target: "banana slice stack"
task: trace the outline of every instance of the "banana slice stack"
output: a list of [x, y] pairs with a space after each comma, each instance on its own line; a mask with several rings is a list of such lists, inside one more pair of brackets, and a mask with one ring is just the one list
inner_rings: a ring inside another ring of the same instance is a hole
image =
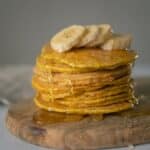
[[104, 50], [122, 49], [126, 49], [130, 48], [132, 40], [132, 36], [129, 34], [116, 34], [111, 31], [113, 31], [111, 26], [108, 24], [102, 24], [98, 25], [89, 25], [85, 26], [77, 25], [73, 25], [66, 28], [59, 32], [51, 39], [50, 44], [53, 49], [58, 52], [63, 52], [68, 51], [74, 48], [87, 47], [91, 48], [92, 47], [98, 47]]

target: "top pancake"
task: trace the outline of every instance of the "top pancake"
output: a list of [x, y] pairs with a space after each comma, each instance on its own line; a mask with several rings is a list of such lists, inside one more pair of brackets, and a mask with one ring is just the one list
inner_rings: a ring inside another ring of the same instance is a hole
[[72, 67], [81, 68], [86, 68], [105, 69], [113, 69], [118, 67], [122, 65], [125, 65], [131, 63], [136, 59], [137, 55], [134, 51], [124, 50], [117, 50], [107, 51], [101, 50], [98, 48], [88, 48], [74, 49], [71, 51], [66, 52], [62, 53], [55, 52], [50, 46], [51, 45], [47, 44], [43, 47], [41, 56], [46, 59], [54, 60], [58, 62], [59, 63], [63, 63], [68, 65]]

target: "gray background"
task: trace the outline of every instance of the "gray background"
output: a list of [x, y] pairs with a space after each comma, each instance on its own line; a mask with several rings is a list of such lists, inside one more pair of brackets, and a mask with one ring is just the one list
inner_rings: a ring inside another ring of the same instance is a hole
[[[150, 1], [148, 0], [0, 0], [0, 65], [7, 64], [34, 64], [36, 55], [38, 55], [42, 46], [45, 42], [49, 41], [52, 35], [56, 33], [59, 29], [72, 24], [89, 24], [110, 23], [113, 27], [115, 32], [128, 32], [133, 34], [134, 38], [133, 49], [137, 50], [140, 56], [137, 62], [135, 69], [136, 75], [150, 75], [150, 71], [149, 67], [150, 63], [150, 52], [149, 48], [150, 38], [149, 39], [150, 31]], [[14, 137], [6, 130], [5, 125], [5, 117], [7, 108], [0, 106], [0, 134], [2, 138], [0, 141], [0, 149], [13, 150], [44, 150], [44, 148], [37, 147], [33, 145], [28, 144]], [[142, 145], [135, 148], [137, 150], [150, 150], [150, 145]], [[123, 148], [119, 150], [126, 150], [129, 148]]]
[[128, 32], [133, 34], [134, 38], [134, 42], [132, 47], [137, 50], [140, 56], [136, 66], [141, 67], [150, 65], [149, 57], [150, 53], [149, 47], [150, 39], [149, 41], [150, 29], [150, 0], [0, 0], [0, 64], [34, 64], [36, 55], [40, 54], [40, 49], [42, 45], [46, 42], [50, 40], [51, 36], [56, 33], [59, 29], [72, 24], [89, 24], [110, 23], [113, 27], [115, 32], [121, 32], [125, 33]]

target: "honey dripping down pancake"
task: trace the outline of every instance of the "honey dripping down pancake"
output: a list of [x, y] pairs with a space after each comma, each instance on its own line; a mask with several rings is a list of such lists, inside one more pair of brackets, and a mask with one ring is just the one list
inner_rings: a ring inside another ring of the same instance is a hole
[[[53, 98], [57, 100], [62, 100], [60, 99], [65, 98], [65, 101], [68, 101], [69, 99], [73, 102], [76, 101], [80, 101], [84, 99], [84, 101], [88, 101], [90, 99], [97, 99], [106, 97], [114, 95], [118, 95], [118, 94], [126, 92], [133, 93], [132, 84], [121, 84], [123, 85], [111, 86], [110, 86], [99, 89], [91, 91], [81, 92], [77, 94], [74, 94], [70, 96], [64, 96], [63, 94], [61, 95], [62, 94], [57, 95], [53, 95]], [[49, 101], [52, 99], [51, 95], [47, 92], [39, 92], [41, 91], [37, 92], [40, 93], [44, 100]]]
[[99, 89], [107, 86], [116, 85], [124, 84], [128, 83], [129, 85], [130, 80], [129, 75], [122, 77], [112, 81], [104, 81], [89, 85], [90, 86], [82, 85], [72, 86], [72, 84], [70, 84], [66, 86], [57, 86], [57, 84], [52, 84], [44, 82], [42, 82], [36, 78], [34, 78], [32, 79], [32, 83], [33, 87], [39, 91], [43, 92], [47, 92], [52, 91], [53, 95], [58, 94], [62, 94], [67, 96], [67, 95], [69, 96], [75, 94], [81, 93], [82, 91], [82, 93], [86, 91], [91, 91]]
[[98, 48], [88, 48], [74, 49], [65, 53], [58, 53], [56, 52], [52, 49], [51, 48], [49, 44], [47, 44], [47, 45], [43, 47], [41, 56], [45, 58], [50, 60], [54, 60], [58, 62], [59, 63], [63, 63], [68, 65], [72, 67], [82, 68], [86, 68], [105, 69], [113, 69], [118, 67], [122, 65], [125, 65], [134, 61], [137, 56], [135, 52], [130, 50], [131, 51], [123, 50], [119, 50], [121, 49], [109, 51], [105, 51]]
[[[36, 96], [34, 97], [34, 101], [37, 106], [42, 109], [53, 112], [56, 116], [60, 114], [83, 115], [100, 115], [123, 111], [131, 108], [138, 102], [134, 95], [134, 87], [133, 80], [131, 76], [132, 69], [132, 65], [137, 57], [136, 52], [130, 49], [132, 39], [130, 35], [125, 34], [114, 34], [110, 25], [104, 24], [103, 25], [85, 26], [76, 25], [67, 28], [54, 36], [51, 40], [51, 42], [44, 45], [41, 53], [36, 60], [36, 65], [34, 68], [34, 74], [32, 78], [32, 85], [36, 92]], [[60, 120], [64, 120], [63, 116], [59, 115]]]
[[[129, 99], [130, 100], [134, 100], [134, 98], [133, 94], [129, 93], [120, 93], [120, 95], [114, 95], [106, 97], [104, 97], [100, 99], [90, 99], [87, 101], [82, 100], [80, 101], [76, 100], [78, 101], [74, 101], [72, 102], [70, 98], [70, 101], [68, 100], [63, 99], [54, 101], [45, 101], [48, 102], [52, 102], [58, 104], [62, 104], [69, 107], [73, 106], [76, 107], [83, 107], [98, 106], [104, 106], [110, 104], [121, 102]], [[42, 96], [41, 95], [41, 99], [43, 99], [44, 100]]]
[[35, 76], [41, 80], [46, 82], [50, 82], [49, 81], [48, 77], [52, 79], [51, 80], [52, 82], [57, 84], [58, 83], [65, 84], [65, 80], [70, 80], [75, 84], [93, 84], [93, 82], [99, 82], [103, 80], [103, 81], [110, 80], [110, 81], [116, 78], [118, 78], [122, 76], [130, 73], [131, 71], [131, 67], [130, 65], [126, 65], [113, 70], [103, 70], [94, 72], [80, 73], [73, 74], [63, 73], [53, 73], [49, 71], [45, 70], [40, 70], [37, 66], [34, 70]]
[[83, 108], [69, 107], [64, 106], [66, 105], [59, 104], [59, 105], [52, 102], [46, 102], [44, 101], [40, 98], [35, 98], [34, 100], [37, 106], [39, 106], [39, 107], [48, 111], [52, 111], [61, 112], [76, 114], [84, 114], [82, 115], [89, 114], [106, 114], [116, 112], [122, 111], [133, 107], [133, 104], [129, 103], [131, 102], [126, 101], [118, 103], [117, 103], [114, 105], [102, 106], [98, 107], [94, 106], [94, 107]]

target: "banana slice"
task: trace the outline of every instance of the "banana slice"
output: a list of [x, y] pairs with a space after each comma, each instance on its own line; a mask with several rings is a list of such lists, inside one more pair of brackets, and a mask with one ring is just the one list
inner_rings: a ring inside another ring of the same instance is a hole
[[102, 24], [98, 26], [99, 32], [99, 33], [96, 39], [87, 45], [87, 47], [96, 47], [101, 45], [102, 44], [112, 36], [112, 29], [110, 25], [108, 24]]
[[96, 39], [99, 33], [99, 29], [98, 26], [94, 25], [88, 25], [90, 26], [86, 26], [85, 29], [86, 29], [85, 33], [78, 44], [77, 43], [77, 47], [84, 47], [85, 46]]
[[111, 38], [105, 43], [103, 44], [101, 48], [105, 50], [121, 49], [129, 49], [131, 45], [132, 40], [132, 36], [129, 34], [122, 35], [120, 34], [113, 34]]
[[77, 45], [77, 44], [80, 40], [80, 39], [85, 32], [85, 27], [84, 27], [80, 25], [73, 25], [69, 27], [64, 29], [55, 35], [52, 39], [50, 43], [52, 48], [58, 52], [64, 52], [69, 50], [73, 47]]

